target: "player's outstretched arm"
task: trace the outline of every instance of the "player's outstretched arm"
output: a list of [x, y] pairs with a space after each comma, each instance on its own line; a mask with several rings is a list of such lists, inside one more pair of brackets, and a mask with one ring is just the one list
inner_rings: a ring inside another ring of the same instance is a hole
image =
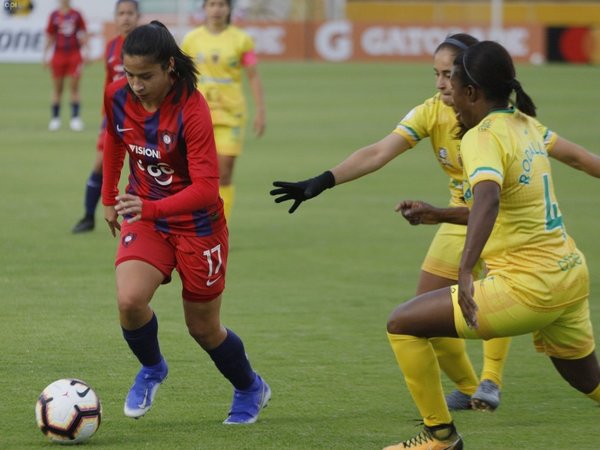
[[395, 133], [391, 133], [379, 141], [364, 147], [354, 152], [331, 170], [338, 185], [351, 181], [373, 172], [381, 168], [393, 159], [410, 148], [410, 143], [403, 137]]
[[595, 177], [600, 178], [600, 155], [591, 152], [578, 144], [572, 142], [559, 136], [549, 155], [557, 160], [574, 168], [585, 172], [590, 175]]
[[337, 183], [331, 171], [327, 171], [316, 177], [297, 182], [274, 181], [273, 185], [276, 189], [271, 190], [270, 194], [276, 197], [274, 201], [280, 203], [289, 200], [293, 200], [293, 203], [289, 210], [290, 214], [294, 212], [300, 205], [304, 201], [317, 196], [326, 189], [331, 188]]
[[302, 202], [318, 195], [326, 189], [358, 178], [377, 170], [408, 149], [410, 145], [402, 136], [392, 133], [379, 141], [356, 151], [332, 169], [316, 177], [297, 182], [274, 181], [273, 185], [278, 188], [270, 191], [270, 195], [277, 196], [274, 202], [278, 203], [289, 200], [294, 200], [293, 206], [289, 209], [289, 213], [293, 213]]

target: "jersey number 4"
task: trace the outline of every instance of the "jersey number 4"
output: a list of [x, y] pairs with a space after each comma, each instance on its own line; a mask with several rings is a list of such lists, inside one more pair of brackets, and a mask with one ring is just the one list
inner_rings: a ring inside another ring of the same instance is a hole
[[545, 214], [546, 218], [545, 225], [546, 223], [546, 231], [550, 231], [554, 229], [563, 227], [563, 220], [558, 205], [555, 201], [552, 201], [550, 187], [550, 179], [549, 174], [545, 173], [542, 175], [544, 186]]

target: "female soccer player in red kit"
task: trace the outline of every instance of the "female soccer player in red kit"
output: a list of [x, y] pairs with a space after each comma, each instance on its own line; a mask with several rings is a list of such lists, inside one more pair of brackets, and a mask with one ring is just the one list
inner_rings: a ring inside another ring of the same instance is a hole
[[[82, 131], [83, 123], [79, 117], [80, 107], [79, 84], [83, 62], [81, 47], [86, 47], [88, 39], [85, 22], [79, 11], [71, 8], [69, 0], [60, 0], [60, 7], [51, 13], [46, 29], [47, 39], [43, 60], [45, 64], [49, 64], [52, 74], [53, 81], [52, 116], [48, 127], [50, 131], [56, 131], [61, 127], [60, 112], [60, 104], [65, 78], [70, 77], [70, 87], [72, 114], [70, 126], [73, 131]], [[53, 54], [51, 60], [48, 59], [48, 52], [53, 47]]]
[[[174, 268], [181, 277], [184, 315], [189, 333], [209, 355], [219, 370], [234, 385], [234, 397], [226, 424], [254, 423], [271, 397], [270, 388], [251, 367], [240, 338], [221, 324], [220, 310], [225, 280], [228, 249], [228, 234], [219, 187], [217, 160], [211, 117], [206, 101], [196, 89], [197, 72], [193, 61], [179, 49], [172, 35], [162, 23], [154, 21], [132, 30], [123, 43], [123, 62], [126, 78], [109, 85], [105, 92], [104, 104], [107, 120], [107, 132], [104, 151], [102, 200], [105, 207], [105, 218], [113, 235], [120, 229], [120, 240], [116, 257], [117, 302], [124, 338], [142, 366], [126, 398], [124, 410], [126, 416], [137, 418], [143, 416], [152, 405], [156, 391], [167, 375], [168, 368], [159, 348], [157, 319], [149, 304], [159, 285], [169, 282]], [[126, 152], [129, 156], [129, 182], [125, 193], [119, 194], [118, 183]]]
[[[121, 54], [123, 42], [128, 33], [136, 27], [140, 16], [138, 0], [117, 0], [115, 8], [115, 24], [119, 35], [107, 43], [104, 56], [105, 68], [105, 88], [112, 82], [124, 77], [123, 66]], [[71, 231], [74, 233], [81, 233], [91, 231], [95, 228], [95, 211], [101, 195], [102, 177], [102, 153], [104, 146], [106, 127], [106, 120], [104, 116], [98, 138], [96, 156], [92, 170], [86, 182], [84, 201], [85, 214], [82, 219], [78, 221]]]

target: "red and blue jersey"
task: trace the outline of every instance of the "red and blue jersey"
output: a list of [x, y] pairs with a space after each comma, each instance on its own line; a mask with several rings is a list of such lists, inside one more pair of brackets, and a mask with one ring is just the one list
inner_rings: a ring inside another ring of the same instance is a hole
[[112, 82], [125, 77], [122, 59], [122, 48], [125, 38], [121, 34], [107, 43], [105, 51], [105, 67], [106, 71], [105, 88]]
[[[119, 35], [107, 43], [104, 56], [105, 68], [106, 74], [104, 88], [106, 91], [107, 86], [111, 83], [125, 77], [125, 74], [122, 59], [122, 48], [125, 38], [124, 36]], [[106, 126], [106, 118], [104, 112], [104, 106], [102, 106], [102, 115], [103, 117], [100, 129], [97, 146], [98, 150], [102, 150], [104, 146], [104, 134]]]
[[118, 184], [126, 152], [129, 156], [129, 166], [130, 172], [126, 192], [143, 198], [142, 219], [154, 221], [155, 229], [161, 232], [185, 235], [208, 236], [225, 226], [222, 201], [219, 195], [219, 181], [217, 157], [210, 112], [204, 99], [199, 92], [195, 91], [186, 96], [185, 89], [181, 101], [174, 103], [175, 86], [155, 112], [148, 112], [130, 89], [126, 79], [121, 79], [109, 85], [105, 92], [104, 105], [107, 123], [103, 162], [103, 175], [102, 198], [104, 205], [115, 205], [118, 192]]
[[80, 48], [79, 33], [86, 31], [86, 25], [82, 15], [76, 10], [70, 9], [66, 12], [57, 9], [51, 13], [46, 30], [47, 34], [55, 38], [55, 45], [54, 49], [55, 53], [66, 53], [79, 52]]

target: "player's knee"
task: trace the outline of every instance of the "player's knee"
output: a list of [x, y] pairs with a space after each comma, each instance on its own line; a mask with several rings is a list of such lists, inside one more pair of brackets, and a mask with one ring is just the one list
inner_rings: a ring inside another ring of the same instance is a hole
[[203, 322], [189, 322], [188, 320], [187, 325], [189, 335], [204, 349], [209, 349], [213, 348], [217, 346], [219, 342], [219, 334], [220, 326], [211, 326]]
[[387, 332], [391, 334], [410, 334], [409, 323], [410, 321], [406, 314], [405, 314], [401, 304], [401, 306], [395, 309], [390, 315], [387, 322]]
[[118, 307], [120, 315], [129, 318], [138, 316], [142, 313], [145, 312], [148, 307], [148, 301], [140, 296], [133, 293], [129, 293], [120, 291], [117, 296]]

